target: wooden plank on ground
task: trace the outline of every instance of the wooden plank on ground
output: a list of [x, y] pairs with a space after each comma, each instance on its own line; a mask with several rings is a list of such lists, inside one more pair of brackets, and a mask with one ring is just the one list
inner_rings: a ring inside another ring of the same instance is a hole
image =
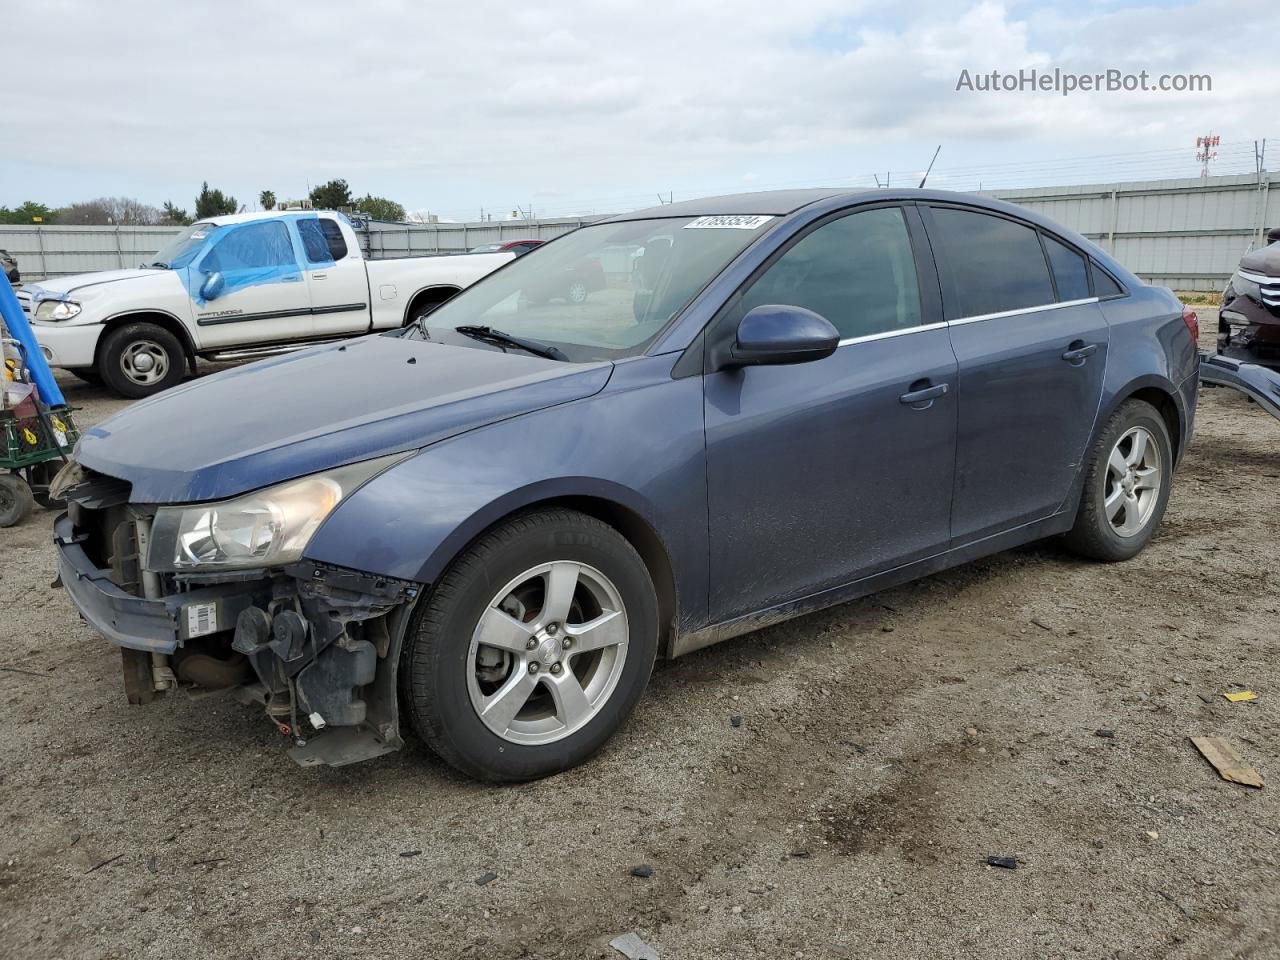
[[1235, 750], [1224, 738], [1213, 736], [1191, 736], [1190, 740], [1204, 757], [1213, 765], [1224, 780], [1261, 789], [1265, 783], [1258, 772], [1244, 761]]

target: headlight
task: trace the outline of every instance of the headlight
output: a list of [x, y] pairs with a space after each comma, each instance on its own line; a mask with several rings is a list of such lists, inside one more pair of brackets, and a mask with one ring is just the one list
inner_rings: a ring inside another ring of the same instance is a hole
[[314, 533], [338, 504], [369, 479], [410, 454], [402, 453], [367, 461], [312, 475], [227, 501], [159, 508], [153, 520], [147, 567], [152, 571], [167, 572], [264, 568], [298, 561]]
[[1260, 284], [1244, 276], [1241, 272], [1237, 271], [1232, 277], [1230, 285], [1238, 296], [1246, 296], [1261, 303], [1262, 293]]
[[63, 301], [47, 300], [39, 303], [36, 309], [35, 319], [41, 321], [63, 321], [76, 317], [81, 311], [81, 305], [73, 301]]

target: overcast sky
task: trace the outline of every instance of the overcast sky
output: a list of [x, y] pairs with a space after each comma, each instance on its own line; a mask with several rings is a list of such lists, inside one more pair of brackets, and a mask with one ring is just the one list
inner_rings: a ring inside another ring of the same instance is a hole
[[[503, 216], [519, 204], [542, 216], [622, 210], [655, 203], [658, 191], [680, 198], [777, 186], [859, 184], [891, 170], [899, 180], [923, 169], [940, 142], [936, 186], [1015, 185], [1196, 174], [1194, 137], [1211, 130], [1224, 138], [1220, 173], [1252, 170], [1252, 140], [1274, 134], [1268, 167], [1280, 166], [1280, 117], [1267, 47], [1253, 42], [1280, 35], [1280, 5], [1271, 0], [1138, 3], [1091, 0], [1027, 3], [917, 2], [909, 6], [829, 0], [691, 0], [670, 4], [639, 0], [539, 3], [297, 0], [269, 5], [238, 0], [144, 3], [127, 0], [5, 0], [5, 93], [0, 102], [0, 205], [32, 199], [55, 206], [108, 194], [188, 207], [204, 178], [254, 208], [263, 188], [289, 199], [330, 178], [453, 219], [475, 219], [482, 207]], [[1212, 74], [1213, 93], [957, 93], [959, 73], [1024, 68]]]

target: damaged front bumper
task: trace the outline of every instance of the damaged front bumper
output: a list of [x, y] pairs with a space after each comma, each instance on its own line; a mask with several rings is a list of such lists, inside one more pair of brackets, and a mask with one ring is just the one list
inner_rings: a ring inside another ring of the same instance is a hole
[[122, 650], [126, 692], [131, 703], [145, 703], [177, 687], [198, 691], [231, 689], [241, 701], [260, 704], [277, 728], [294, 740], [290, 755], [301, 764], [343, 765], [383, 754], [401, 747], [396, 696], [396, 660], [410, 611], [422, 588], [418, 584], [305, 561], [275, 569], [216, 574], [157, 575], [141, 568], [149, 521], [144, 509], [121, 503], [73, 503], [54, 525], [61, 583], [88, 625]]

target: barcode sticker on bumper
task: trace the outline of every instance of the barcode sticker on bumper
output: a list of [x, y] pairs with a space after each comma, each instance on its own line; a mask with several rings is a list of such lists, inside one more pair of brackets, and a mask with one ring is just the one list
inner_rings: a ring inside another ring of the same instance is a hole
[[188, 637], [193, 638], [217, 632], [217, 608], [215, 603], [201, 603], [186, 605], [187, 619], [187, 631]]

